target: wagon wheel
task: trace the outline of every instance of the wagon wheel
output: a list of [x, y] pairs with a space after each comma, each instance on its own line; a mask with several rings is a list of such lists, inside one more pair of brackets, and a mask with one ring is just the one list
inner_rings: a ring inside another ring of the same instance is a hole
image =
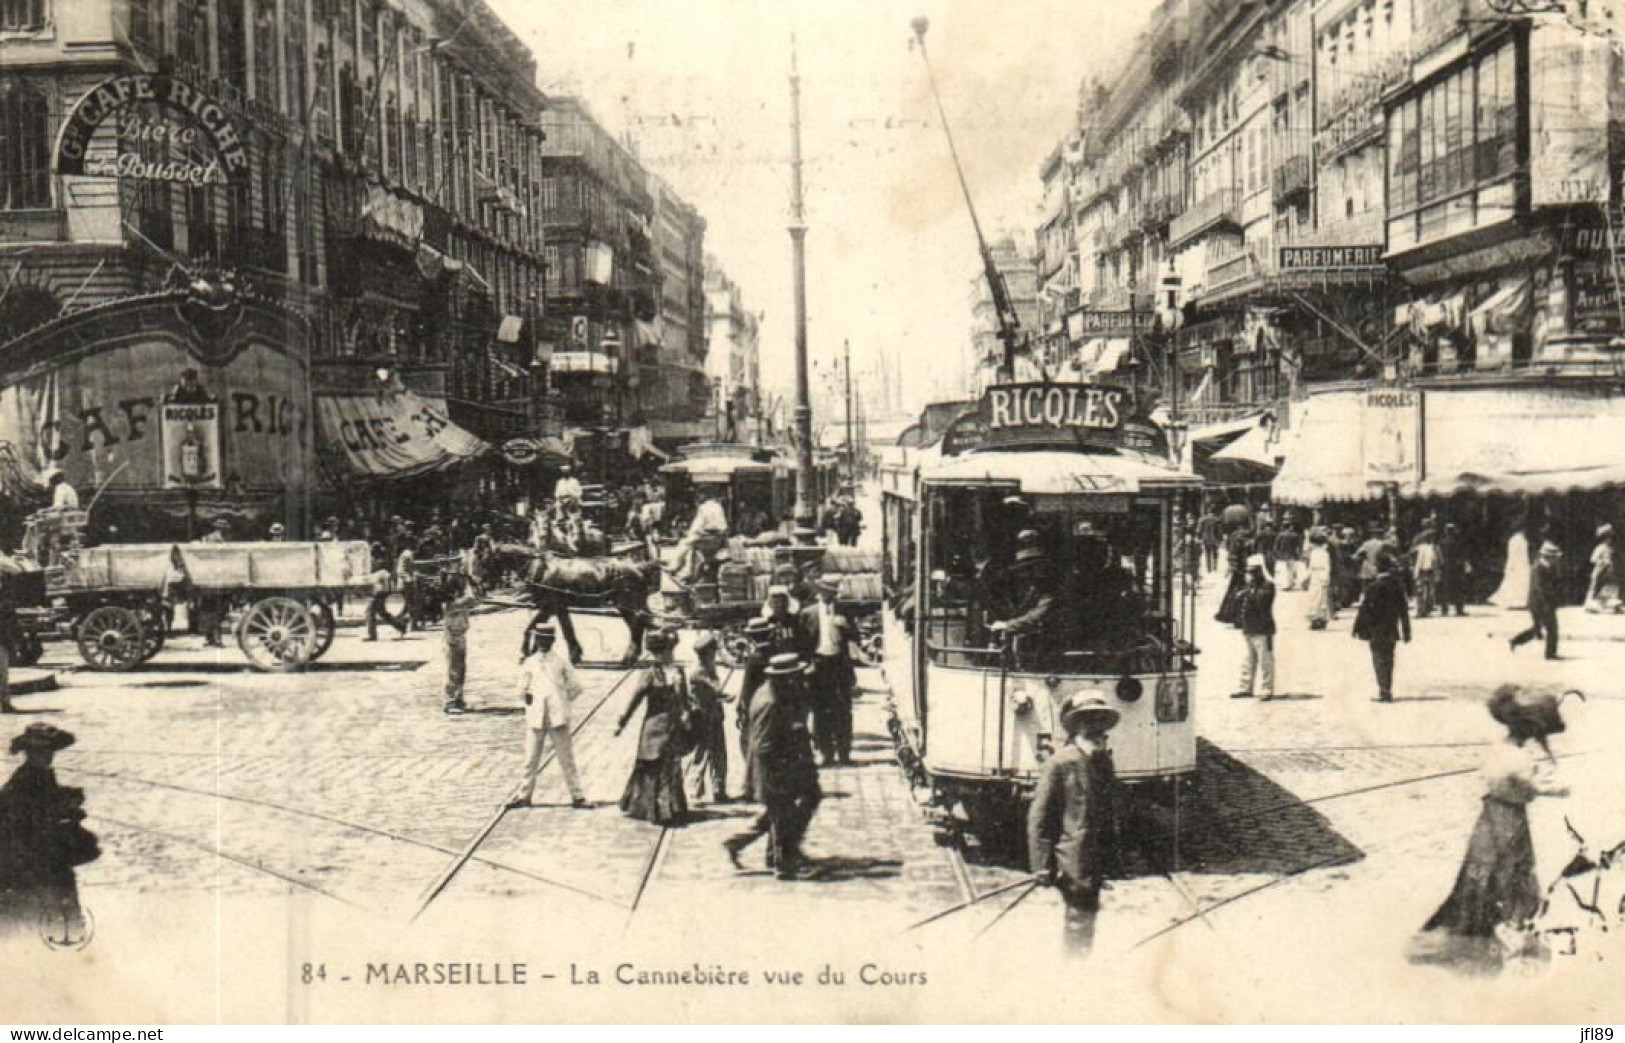
[[318, 641], [318, 623], [309, 610], [297, 600], [285, 597], [269, 597], [251, 603], [237, 624], [237, 637], [239, 646], [250, 664], [257, 670], [282, 672], [299, 669], [311, 661]]
[[318, 660], [331, 648], [336, 632], [336, 619], [330, 606], [323, 601], [312, 601], [309, 605], [309, 611], [316, 624], [316, 645], [310, 656], [310, 661]]
[[141, 611], [144, 630], [144, 644], [142, 656], [142, 662], [152, 659], [164, 646], [167, 637], [168, 627], [167, 609], [160, 603], [147, 603], [142, 606]]
[[130, 671], [142, 662], [146, 645], [145, 628], [140, 611], [119, 605], [103, 605], [92, 610], [82, 618], [77, 628], [77, 641], [81, 656], [85, 663], [94, 669], [120, 671]]

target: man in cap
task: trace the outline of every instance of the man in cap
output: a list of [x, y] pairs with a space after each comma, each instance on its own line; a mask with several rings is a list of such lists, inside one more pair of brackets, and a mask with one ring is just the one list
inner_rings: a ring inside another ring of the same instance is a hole
[[566, 464], [560, 467], [560, 476], [556, 482], [553, 497], [556, 502], [563, 503], [568, 499], [579, 503], [583, 496], [583, 489], [581, 483], [574, 473], [571, 465]]
[[699, 491], [699, 504], [683, 539], [679, 544], [680, 572], [686, 583], [693, 583], [701, 579], [707, 559], [719, 549], [727, 538], [729, 528], [726, 512], [715, 489], [708, 486]]
[[1251, 698], [1254, 694], [1255, 676], [1261, 683], [1260, 699], [1266, 701], [1273, 699], [1275, 686], [1275, 661], [1273, 645], [1276, 627], [1273, 611], [1276, 590], [1267, 573], [1268, 563], [1264, 555], [1254, 554], [1247, 561], [1247, 582], [1237, 596], [1235, 625], [1242, 630], [1246, 647], [1239, 688], [1231, 698]]
[[473, 608], [479, 603], [479, 598], [461, 574], [448, 579], [447, 590], [449, 597], [442, 609], [442, 619], [447, 668], [447, 679], [444, 694], [443, 711], [448, 714], [460, 714], [466, 711], [464, 696], [467, 656], [467, 637], [471, 622]]
[[525, 748], [526, 760], [521, 784], [508, 804], [510, 808], [528, 807], [533, 797], [545, 747], [551, 743], [564, 775], [572, 807], [579, 809], [588, 807], [573, 755], [571, 728], [571, 702], [580, 696], [582, 689], [568, 658], [556, 652], [556, 632], [552, 623], [533, 623], [527, 631], [516, 692], [523, 701], [526, 724]]
[[1509, 647], [1514, 650], [1528, 641], [1545, 636], [1545, 659], [1559, 660], [1558, 647], [1559, 636], [1558, 612], [1560, 581], [1558, 570], [1562, 556], [1561, 547], [1548, 539], [1542, 545], [1530, 575], [1527, 608], [1533, 625], [1510, 638]]
[[1438, 597], [1441, 614], [1448, 615], [1453, 607], [1457, 616], [1465, 616], [1465, 604], [1470, 567], [1467, 557], [1467, 549], [1461, 537], [1459, 527], [1454, 523], [1446, 523], [1437, 545], [1438, 561]]
[[862, 514], [854, 503], [851, 484], [842, 486], [843, 491], [834, 519], [834, 527], [838, 543], [842, 546], [854, 547], [863, 527]]
[[1038, 533], [1029, 530], [1018, 536], [1018, 550], [1010, 574], [1016, 588], [1013, 614], [1008, 618], [994, 622], [989, 629], [996, 634], [1003, 634], [1018, 640], [1015, 647], [1018, 662], [1025, 663], [1041, 658], [1049, 651], [1059, 619], [1060, 612], [1056, 578], [1048, 556], [1038, 541]]
[[268, 529], [268, 537], [271, 542], [281, 542], [286, 540], [286, 530], [284, 525], [280, 522], [273, 522]]
[[849, 765], [852, 739], [852, 703], [855, 675], [851, 652], [855, 628], [850, 618], [840, 612], [837, 605], [841, 577], [826, 574], [815, 582], [817, 601], [802, 611], [799, 630], [803, 637], [803, 653], [811, 666], [809, 684], [816, 742], [824, 766]]
[[1064, 699], [1059, 715], [1068, 740], [1043, 766], [1028, 815], [1029, 864], [1041, 883], [1059, 888], [1065, 907], [1063, 938], [1069, 952], [1083, 956], [1091, 949], [1102, 886], [1117, 856], [1116, 779], [1106, 735], [1121, 717], [1100, 695], [1079, 692]]
[[51, 497], [51, 509], [55, 511], [74, 511], [79, 509], [80, 503], [77, 491], [66, 479], [61, 469], [53, 465], [47, 468], [44, 474], [47, 491]]
[[[794, 880], [803, 859], [801, 841], [822, 798], [805, 723], [806, 713], [803, 701], [804, 664], [795, 653], [775, 654], [765, 673], [768, 684], [755, 695], [748, 712], [754, 797], [763, 804], [772, 840], [771, 857], [780, 880]], [[755, 838], [749, 832], [729, 841], [726, 848], [732, 858]]]
[[1357, 612], [1353, 627], [1353, 637], [1368, 642], [1378, 688], [1377, 702], [1391, 702], [1396, 646], [1401, 641], [1409, 644], [1412, 632], [1405, 590], [1397, 571], [1397, 557], [1391, 552], [1384, 552], [1377, 557], [1377, 574], [1368, 585]]

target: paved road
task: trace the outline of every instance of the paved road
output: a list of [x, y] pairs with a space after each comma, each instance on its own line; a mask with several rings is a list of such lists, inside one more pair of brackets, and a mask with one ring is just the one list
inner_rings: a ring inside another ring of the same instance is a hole
[[[701, 806], [693, 824], [671, 832], [622, 818], [615, 805], [631, 765], [635, 732], [612, 734], [629, 692], [622, 670], [592, 670], [578, 712], [577, 750], [594, 810], [571, 811], [556, 772], [546, 772], [536, 808], [507, 813], [410, 931], [426, 890], [485, 826], [518, 779], [522, 723], [511, 689], [523, 614], [510, 611], [478, 616], [473, 632], [468, 716], [441, 715], [442, 651], [437, 631], [369, 644], [345, 627], [327, 660], [305, 675], [260, 675], [245, 670], [233, 649], [217, 654], [181, 637], [147, 668], [122, 676], [77, 670], [66, 645], [52, 645], [47, 662], [63, 670], [63, 690], [19, 699], [25, 709], [75, 732], [80, 741], [58, 760], [65, 781], [82, 786], [104, 854], [79, 875], [103, 934], [163, 929], [166, 918], [240, 914], [245, 923], [286, 921], [284, 899], [299, 894], [303, 932], [375, 930], [408, 947], [436, 937], [507, 937], [522, 924], [556, 945], [561, 924], [573, 946], [657, 945], [678, 935], [732, 951], [763, 938], [763, 924], [786, 946], [871, 942], [938, 953], [1053, 952], [1060, 912], [1045, 890], [1006, 910], [1020, 889], [909, 933], [910, 924], [1019, 878], [1016, 868], [966, 857], [920, 812], [890, 754], [879, 674], [862, 674], [856, 766], [823, 775], [827, 798], [808, 842], [818, 866], [809, 882], [779, 883], [754, 859], [736, 874], [719, 845], [754, 813], [748, 805]], [[1373, 704], [1364, 646], [1350, 637], [1348, 615], [1317, 634], [1302, 625], [1303, 594], [1280, 597], [1280, 701], [1229, 700], [1240, 637], [1207, 623], [1197, 705], [1203, 744], [1197, 789], [1143, 826], [1173, 844], [1176, 869], [1163, 876], [1143, 861], [1107, 895], [1100, 950], [1140, 960], [1215, 946], [1224, 959], [1279, 960], [1267, 940], [1328, 909], [1343, 912], [1293, 944], [1335, 962], [1352, 931], [1387, 960], [1447, 890], [1478, 801], [1474, 770], [1497, 731], [1481, 707], [1487, 690], [1506, 679], [1586, 688], [1593, 700], [1567, 706], [1571, 730], [1556, 743], [1576, 784], [1575, 797], [1535, 812], [1536, 845], [1548, 870], [1567, 859], [1563, 813], [1601, 842], [1618, 840], [1625, 813], [1601, 740], [1621, 726], [1618, 675], [1625, 622], [1565, 612], [1568, 661], [1554, 665], [1508, 652], [1504, 639], [1522, 620], [1487, 608], [1464, 620], [1420, 620], [1415, 643], [1402, 649], [1397, 704]], [[588, 650], [620, 651], [619, 624], [586, 620]]]

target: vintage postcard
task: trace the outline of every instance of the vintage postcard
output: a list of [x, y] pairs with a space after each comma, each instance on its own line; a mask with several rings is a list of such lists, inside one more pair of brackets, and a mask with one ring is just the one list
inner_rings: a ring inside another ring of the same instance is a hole
[[1625, 725], [1625, 263], [1625, 5], [1591, 0], [681, 0], [0, 0], [0, 1020], [16, 1023], [1057, 1022], [1594, 1024], [1622, 1020], [1625, 794], [1615, 740]]

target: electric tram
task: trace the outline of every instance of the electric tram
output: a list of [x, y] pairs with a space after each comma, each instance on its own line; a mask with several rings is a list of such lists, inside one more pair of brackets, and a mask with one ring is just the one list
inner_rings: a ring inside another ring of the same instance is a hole
[[[891, 728], [902, 766], [939, 807], [960, 809], [983, 840], [1013, 831], [1042, 764], [1066, 738], [1057, 714], [1065, 698], [1079, 692], [1100, 695], [1122, 714], [1110, 740], [1118, 779], [1162, 800], [1196, 769], [1196, 734], [1191, 695], [1196, 671], [1195, 592], [1176, 569], [1177, 534], [1195, 518], [1201, 481], [1171, 464], [1164, 432], [1145, 412], [1149, 404], [1132, 388], [1104, 384], [998, 384], [950, 426], [939, 443], [886, 465], [881, 475], [885, 557], [884, 668], [892, 693]], [[1008, 631], [999, 625], [1025, 610], [1027, 622]]]

